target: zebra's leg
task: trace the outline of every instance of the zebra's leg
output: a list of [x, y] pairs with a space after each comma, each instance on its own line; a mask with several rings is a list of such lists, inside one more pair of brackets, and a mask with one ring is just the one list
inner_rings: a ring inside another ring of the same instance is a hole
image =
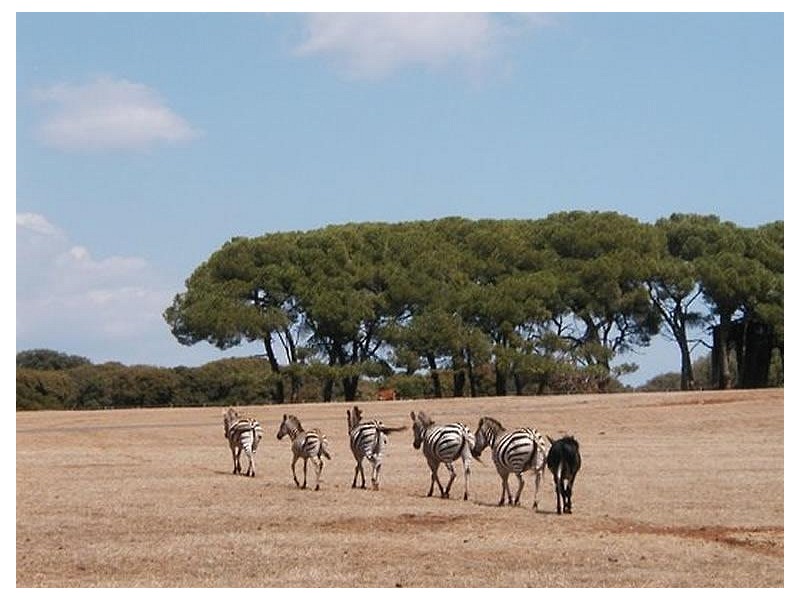
[[542, 474], [540, 470], [534, 468], [534, 495], [533, 510], [538, 512], [538, 495]]
[[293, 478], [295, 483], [297, 487], [300, 487], [300, 484], [296, 474], [295, 466], [297, 461], [299, 457], [298, 455], [294, 455], [291, 465]]
[[304, 477], [302, 486], [301, 486], [304, 490], [307, 486], [307, 467], [308, 457], [303, 457], [303, 473]]
[[241, 456], [242, 448], [237, 446], [235, 451], [234, 468], [234, 473], [241, 474]]
[[[356, 461], [356, 465], [354, 471], [354, 477], [351, 486], [351, 488], [356, 488], [356, 484], [358, 476], [359, 471], [362, 467], [361, 466], [361, 461], [362, 460], [358, 459]], [[363, 473], [362, 476], [363, 478]]]
[[373, 464], [372, 475], [372, 484], [373, 490], [379, 490], [379, 482], [381, 466], [381, 460], [377, 459]]
[[450, 478], [442, 496], [444, 498], [449, 498], [449, 494], [452, 484], [456, 477], [455, 469], [453, 466], [453, 464], [448, 462], [444, 464], [450, 473]]
[[236, 451], [235, 447], [231, 446], [232, 459], [233, 463], [233, 469], [232, 473], [234, 474], [238, 473], [236, 468], [237, 466]]
[[366, 487], [365, 476], [363, 462], [363, 456], [362, 458], [359, 462], [359, 469], [361, 477], [361, 489], [365, 489]]
[[440, 463], [433, 459], [428, 459], [429, 467], [431, 471], [431, 484], [427, 495], [428, 497], [432, 496], [434, 487], [435, 482], [438, 486], [442, 495], [444, 494], [444, 490], [438, 477], [438, 472]]
[[247, 469], [245, 473], [246, 476], [255, 477], [254, 460], [254, 456], [251, 450], [250, 452], [246, 452], [248, 460], [248, 465]]
[[433, 493], [434, 486], [434, 482], [438, 482], [438, 477], [436, 476], [436, 472], [438, 469], [438, 464], [435, 468], [431, 466], [431, 481], [429, 490], [427, 494], [428, 497], [431, 497]]
[[498, 506], [502, 506], [505, 504], [505, 500], [507, 491], [508, 491], [509, 504], [511, 504], [511, 498], [510, 491], [508, 488], [508, 473], [500, 473], [501, 479], [501, 497], [499, 501]]
[[320, 488], [320, 483], [321, 475], [324, 465], [324, 463], [321, 457], [317, 457], [316, 459], [312, 458], [312, 461], [315, 469], [316, 475], [316, 480], [315, 491], [318, 491]]
[[[515, 473], [518, 479], [519, 484], [516, 496], [513, 503], [515, 506], [519, 504], [520, 499], [523, 487], [524, 487], [524, 480], [521, 473]], [[509, 490], [509, 503], [511, 498], [510, 493], [510, 487]]]

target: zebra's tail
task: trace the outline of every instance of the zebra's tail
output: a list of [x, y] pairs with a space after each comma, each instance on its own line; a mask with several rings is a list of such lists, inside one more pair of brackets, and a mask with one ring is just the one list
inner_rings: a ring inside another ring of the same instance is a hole
[[390, 427], [382, 425], [381, 424], [378, 428], [381, 432], [382, 433], [389, 434], [395, 432], [403, 431], [407, 429], [407, 426], [394, 427]]
[[329, 460], [332, 460], [331, 456], [328, 449], [328, 440], [323, 434], [320, 438], [320, 447], [319, 456], [323, 456]]
[[476, 440], [475, 435], [469, 428], [465, 427], [465, 433], [464, 437], [469, 450], [469, 452], [473, 459], [477, 461], [478, 463], [483, 464], [479, 454], [476, 456], [475, 450]]

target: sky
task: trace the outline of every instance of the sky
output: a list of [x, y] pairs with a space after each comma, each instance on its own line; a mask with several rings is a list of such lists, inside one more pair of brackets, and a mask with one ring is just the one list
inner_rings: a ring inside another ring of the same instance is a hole
[[[444, 217], [537, 219], [564, 210], [616, 211], [649, 223], [676, 212], [713, 214], [747, 227], [784, 219], [784, 15], [780, 13], [333, 13], [16, 13], [16, 351], [44, 347], [101, 361], [193, 367], [218, 358], [261, 353], [258, 344], [223, 352], [203, 343], [188, 348], [175, 341], [161, 315], [192, 272], [229, 238], [360, 221], [396, 222]], [[635, 386], [660, 373], [679, 370], [678, 348], [664, 339], [640, 354], [621, 357], [641, 367], [622, 381]]]

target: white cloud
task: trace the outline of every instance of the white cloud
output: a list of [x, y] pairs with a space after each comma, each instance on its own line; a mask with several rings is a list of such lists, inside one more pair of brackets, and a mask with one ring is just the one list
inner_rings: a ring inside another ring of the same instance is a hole
[[108, 355], [130, 355], [130, 347], [152, 338], [164, 338], [168, 328], [160, 316], [174, 293], [157, 272], [143, 258], [114, 256], [96, 259], [86, 247], [71, 243], [66, 233], [39, 214], [22, 213], [17, 215], [17, 312], [17, 348], [47, 347], [59, 350], [67, 348], [104, 348]]
[[63, 150], [125, 150], [145, 148], [157, 143], [177, 143], [189, 141], [198, 137], [201, 133], [169, 108], [156, 91], [142, 84], [106, 78], [100, 78], [86, 84], [61, 84], [36, 90], [33, 95], [36, 100], [51, 107], [51, 111], [37, 129], [37, 137], [44, 145]]
[[33, 213], [17, 213], [16, 218], [16, 222], [17, 226], [37, 234], [45, 236], [54, 236], [59, 234], [58, 229], [50, 223], [41, 215]]
[[330, 56], [348, 75], [358, 78], [379, 78], [397, 69], [415, 66], [436, 69], [454, 66], [471, 70], [479, 69], [498, 52], [498, 45], [516, 29], [541, 23], [527, 17], [514, 25], [498, 17], [486, 14], [472, 13], [339, 13], [308, 15], [305, 40], [295, 49], [299, 56]]

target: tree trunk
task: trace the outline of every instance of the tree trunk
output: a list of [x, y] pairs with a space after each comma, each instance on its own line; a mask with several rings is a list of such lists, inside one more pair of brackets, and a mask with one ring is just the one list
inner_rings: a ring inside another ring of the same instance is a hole
[[507, 395], [507, 374], [505, 370], [500, 368], [498, 365], [495, 365], [495, 388], [497, 396], [503, 396]]
[[274, 387], [271, 393], [271, 396], [274, 403], [279, 404], [283, 404], [285, 401], [285, 392], [281, 369], [271, 343], [271, 337], [267, 337], [263, 341], [268, 359], [272, 372], [278, 376], [275, 381]]
[[359, 375], [354, 375], [350, 376], [342, 377], [342, 381], [344, 390], [345, 400], [349, 402], [356, 400], [357, 391], [359, 380]]
[[463, 369], [461, 369], [454, 372], [453, 377], [453, 393], [454, 397], [463, 397], [465, 393], [466, 375]]
[[330, 377], [326, 377], [323, 386], [323, 402], [332, 402], [334, 383], [334, 378], [329, 376]]
[[524, 395], [525, 380], [520, 374], [514, 373], [513, 377], [516, 396], [520, 396]]
[[434, 394], [436, 398], [442, 398], [443, 396], [440, 378], [436, 363], [435, 356], [431, 353], [427, 353], [426, 358], [430, 369], [432, 382], [434, 387]]
[[748, 319], [742, 323], [741, 337], [737, 337], [737, 345], [738, 387], [747, 389], [768, 387], [769, 371], [773, 348], [777, 346], [774, 332], [772, 327], [764, 323]]
[[723, 390], [731, 388], [730, 358], [729, 350], [731, 321], [731, 313], [720, 313], [720, 323], [713, 330], [712, 369], [712, 381], [714, 386], [718, 389]]
[[691, 356], [687, 340], [683, 337], [678, 340], [681, 356], [681, 390], [686, 391], [695, 389], [695, 384]]
[[474, 371], [474, 367], [471, 353], [469, 349], [465, 347], [464, 351], [465, 357], [465, 361], [470, 388], [470, 395], [474, 398], [478, 396], [478, 389], [476, 376]]

